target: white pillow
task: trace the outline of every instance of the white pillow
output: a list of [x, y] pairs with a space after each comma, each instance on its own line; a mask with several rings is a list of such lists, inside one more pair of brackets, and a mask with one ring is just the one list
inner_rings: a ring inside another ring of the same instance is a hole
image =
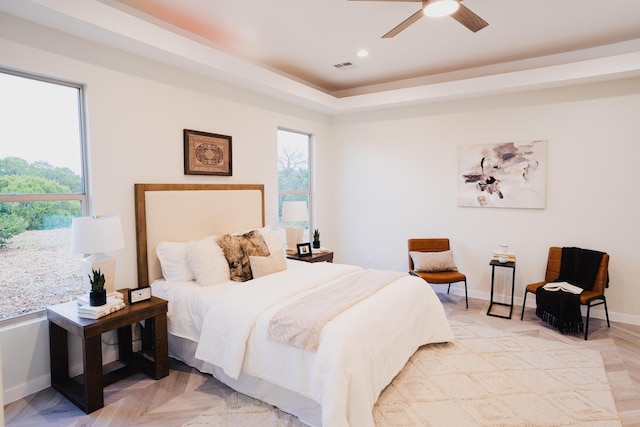
[[173, 242], [161, 241], [156, 248], [156, 253], [159, 259], [163, 276], [168, 281], [190, 281], [194, 279], [194, 275], [188, 263], [187, 256], [187, 250], [188, 242]]
[[203, 286], [210, 286], [231, 280], [230, 278], [229, 266], [222, 250], [216, 242], [217, 236], [209, 236], [200, 240], [189, 242], [187, 249], [187, 260], [197, 283]]
[[270, 254], [274, 254], [280, 251], [284, 251], [282, 244], [282, 236], [277, 232], [271, 230], [269, 226], [264, 227], [258, 230], [264, 239], [268, 247]]
[[452, 253], [449, 249], [448, 251], [432, 252], [417, 252], [411, 251], [410, 254], [414, 264], [414, 269], [417, 271], [431, 272], [452, 271], [457, 271], [457, 268], [454, 262]]
[[278, 252], [273, 252], [269, 257], [251, 256], [249, 257], [252, 275], [254, 279], [285, 270], [287, 269], [286, 258], [283, 250], [282, 249]]

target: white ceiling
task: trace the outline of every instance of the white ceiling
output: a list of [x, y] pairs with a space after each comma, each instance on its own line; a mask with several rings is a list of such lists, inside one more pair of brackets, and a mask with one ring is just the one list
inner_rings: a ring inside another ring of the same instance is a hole
[[[434, 101], [640, 75], [640, 0], [465, 0], [463, 4], [488, 22], [489, 26], [474, 34], [450, 17], [421, 19], [394, 38], [383, 40], [381, 36], [418, 10], [421, 3], [406, 1], [285, 0], [0, 0], [0, 10], [59, 30], [214, 77], [330, 114], [412, 103]], [[359, 49], [367, 49], [370, 56], [360, 59], [356, 54]], [[352, 67], [338, 69], [333, 65], [351, 61]]]

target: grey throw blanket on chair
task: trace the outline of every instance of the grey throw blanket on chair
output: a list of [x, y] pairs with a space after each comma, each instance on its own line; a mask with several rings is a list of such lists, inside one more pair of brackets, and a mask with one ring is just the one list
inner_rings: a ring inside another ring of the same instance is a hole
[[[557, 328], [561, 333], [574, 332], [582, 332], [584, 328], [580, 308], [580, 295], [562, 291], [548, 291], [543, 288], [539, 288], [536, 293], [536, 315], [544, 321]], [[562, 247], [562, 253], [560, 271], [557, 281], [567, 282], [586, 290], [591, 289], [597, 275], [603, 253], [601, 252], [573, 247]]]

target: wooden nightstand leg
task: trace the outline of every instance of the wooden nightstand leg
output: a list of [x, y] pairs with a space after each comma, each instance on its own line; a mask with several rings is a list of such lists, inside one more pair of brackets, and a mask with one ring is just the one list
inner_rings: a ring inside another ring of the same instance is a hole
[[118, 337], [118, 341], [119, 359], [127, 363], [131, 363], [133, 351], [132, 342], [132, 325], [128, 325], [118, 329], [117, 333]]
[[50, 360], [51, 374], [51, 382], [54, 389], [59, 390], [68, 379], [69, 379], [67, 334], [66, 330], [49, 321]]
[[104, 406], [103, 391], [102, 355], [101, 336], [99, 335], [83, 339], [84, 384], [85, 406], [85, 412], [89, 413], [101, 408]]
[[168, 352], [167, 325], [167, 316], [165, 312], [152, 319], [152, 328], [154, 336], [154, 378], [159, 379], [169, 375]]

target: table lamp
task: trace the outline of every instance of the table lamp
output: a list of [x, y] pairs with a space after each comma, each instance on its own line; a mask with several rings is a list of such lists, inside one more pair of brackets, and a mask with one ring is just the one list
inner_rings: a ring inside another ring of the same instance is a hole
[[90, 277], [92, 270], [99, 270], [104, 274], [107, 296], [115, 296], [115, 259], [104, 253], [118, 250], [125, 247], [120, 217], [116, 215], [106, 215], [102, 216], [72, 218], [71, 247], [72, 253], [90, 254], [81, 261], [84, 288], [87, 293], [91, 290]]
[[[290, 223], [308, 221], [307, 201], [285, 201], [283, 203], [281, 221]], [[286, 228], [286, 243], [288, 249], [296, 249], [298, 243], [301, 243], [303, 238], [304, 228], [298, 225], [291, 225]]]

